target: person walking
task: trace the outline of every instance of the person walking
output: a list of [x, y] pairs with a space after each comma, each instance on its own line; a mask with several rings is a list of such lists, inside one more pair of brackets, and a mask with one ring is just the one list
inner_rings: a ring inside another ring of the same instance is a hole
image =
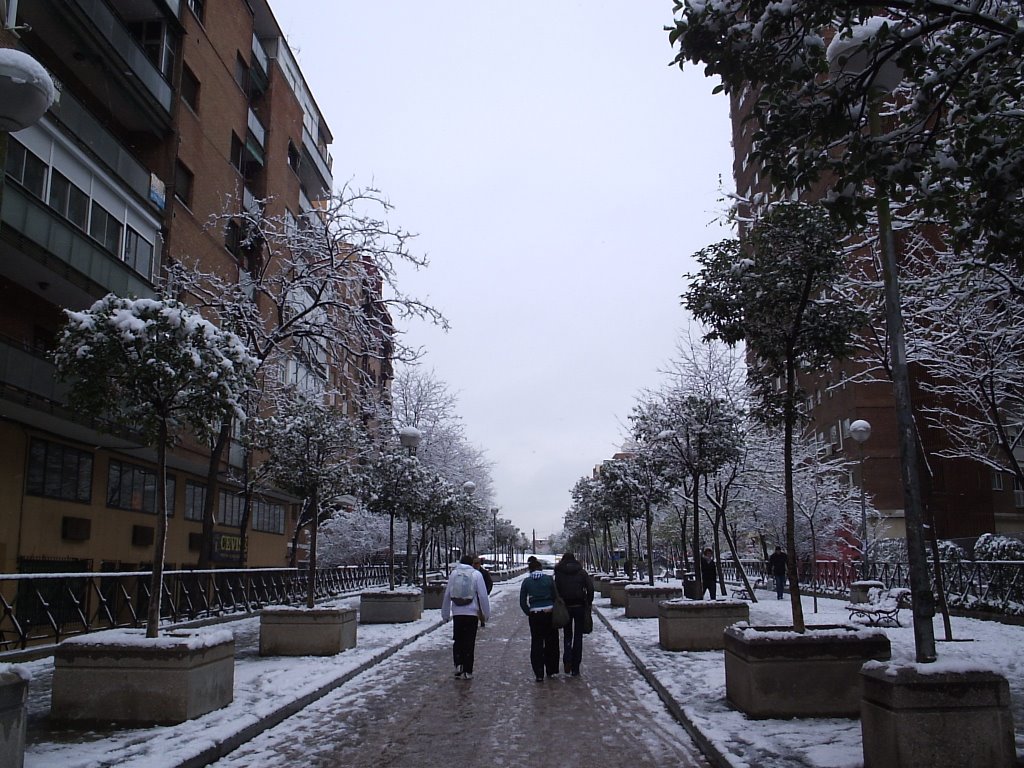
[[710, 599], [715, 601], [717, 592], [717, 565], [714, 559], [713, 550], [709, 547], [703, 550], [700, 562], [700, 569], [702, 585], [705, 591], [710, 593]]
[[553, 577], [544, 573], [542, 564], [537, 560], [529, 562], [529, 573], [522, 583], [520, 593], [520, 607], [528, 618], [531, 637], [530, 662], [537, 682], [544, 682], [545, 672], [549, 678], [558, 675], [559, 651], [557, 631], [552, 622], [555, 592], [555, 586]]
[[[489, 572], [483, 568], [484, 559], [478, 556], [473, 559], [473, 566], [482, 576], [484, 580], [487, 594], [490, 595], [493, 588], [493, 580]], [[479, 619], [479, 627], [484, 629], [486, 621], [481, 613], [478, 617]]]
[[576, 559], [573, 553], [566, 551], [554, 569], [555, 588], [566, 604], [570, 618], [569, 623], [563, 628], [563, 652], [564, 672], [574, 677], [580, 674], [585, 623], [590, 616], [592, 603], [594, 598], [594, 588], [592, 578]]
[[464, 555], [449, 577], [442, 600], [442, 618], [446, 623], [451, 617], [453, 624], [453, 654], [455, 678], [472, 679], [474, 668], [475, 646], [478, 624], [478, 620], [487, 621], [490, 617], [490, 605], [484, 577], [473, 566], [473, 555]]
[[775, 551], [768, 559], [768, 570], [773, 575], [775, 582], [775, 587], [778, 600], [782, 600], [787, 574], [788, 558], [780, 546], [776, 546]]

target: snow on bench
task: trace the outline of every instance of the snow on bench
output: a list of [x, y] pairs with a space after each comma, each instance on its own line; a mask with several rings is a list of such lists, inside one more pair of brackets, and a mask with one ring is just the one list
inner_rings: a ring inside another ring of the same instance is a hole
[[849, 613], [849, 621], [853, 621], [855, 616], [866, 619], [866, 624], [870, 626], [883, 626], [900, 627], [899, 616], [900, 609], [911, 609], [911, 594], [909, 589], [903, 588], [880, 589], [872, 587], [868, 592], [868, 603], [849, 603], [844, 607]]

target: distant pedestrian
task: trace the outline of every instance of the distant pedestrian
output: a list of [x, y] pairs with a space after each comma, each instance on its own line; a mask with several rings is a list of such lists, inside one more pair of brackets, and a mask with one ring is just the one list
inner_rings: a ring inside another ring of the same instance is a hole
[[768, 569], [774, 578], [776, 591], [778, 600], [782, 600], [787, 576], [788, 557], [782, 550], [781, 546], [776, 546], [775, 551], [768, 559]]
[[[487, 594], [490, 595], [493, 588], [493, 580], [489, 572], [483, 568], [484, 559], [478, 556], [473, 559], [473, 566], [482, 576], [484, 580]], [[481, 612], [478, 617], [479, 619], [479, 627], [483, 628], [486, 622], [484, 617]]]
[[563, 630], [563, 652], [564, 672], [574, 677], [579, 675], [582, 657], [584, 625], [588, 619], [594, 597], [594, 588], [592, 578], [583, 568], [572, 552], [566, 552], [554, 569], [556, 589], [568, 608], [570, 620]]
[[453, 648], [454, 674], [456, 678], [471, 679], [473, 675], [476, 637], [479, 619], [488, 620], [490, 616], [490, 605], [485, 581], [481, 573], [473, 568], [473, 555], [464, 555], [449, 577], [442, 600], [442, 618], [446, 622], [451, 618], [453, 622]]
[[[717, 565], [713, 555], [713, 551], [710, 547], [704, 549], [700, 561], [700, 569], [702, 585], [705, 591], [710, 593], [710, 599], [715, 601], [717, 592]], [[703, 592], [701, 598], [703, 599]]]
[[540, 562], [535, 560], [528, 563], [529, 573], [522, 583], [520, 594], [520, 607], [528, 618], [531, 636], [530, 661], [537, 682], [543, 682], [546, 674], [549, 678], [558, 674], [559, 654], [558, 633], [552, 622], [552, 615], [554, 604], [555, 586], [553, 577], [544, 573]]

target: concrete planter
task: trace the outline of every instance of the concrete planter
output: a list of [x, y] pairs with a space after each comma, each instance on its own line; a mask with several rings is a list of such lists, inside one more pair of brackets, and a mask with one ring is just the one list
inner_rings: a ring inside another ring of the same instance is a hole
[[55, 652], [50, 716], [57, 721], [112, 722], [132, 726], [181, 723], [230, 704], [233, 699], [234, 653], [234, 636], [227, 630], [197, 631], [173, 631], [154, 639], [146, 639], [142, 630], [113, 630], [70, 638], [59, 645]]
[[[423, 607], [425, 610], [434, 609], [440, 609], [442, 606], [442, 600], [446, 587], [446, 583], [428, 583], [423, 590]], [[492, 575], [492, 578], [496, 583], [499, 579]]]
[[625, 589], [631, 582], [627, 579], [614, 579], [610, 582], [609, 589], [609, 595], [612, 607], [626, 607], [626, 594]]
[[863, 688], [861, 719], [865, 768], [957, 768], [974, 765], [990, 768], [1010, 768], [1017, 765], [1008, 681], [1003, 677], [991, 671], [942, 672], [940, 663], [917, 666], [913, 665], [867, 664], [861, 673]]
[[861, 688], [860, 669], [866, 661], [890, 659], [890, 642], [882, 630], [839, 625], [809, 626], [804, 634], [795, 633], [790, 627], [750, 627], [741, 624], [728, 627], [723, 634], [724, 640], [727, 701], [752, 718], [828, 717], [857, 717], [860, 713]]
[[26, 707], [29, 679], [27, 674], [22, 674], [16, 667], [0, 666], [0, 766], [10, 766], [10, 768], [22, 768], [24, 761], [24, 754], [26, 730]]
[[424, 602], [422, 590], [403, 588], [394, 590], [362, 593], [360, 598], [359, 621], [363, 624], [392, 623], [407, 623], [419, 620], [422, 616]]
[[626, 587], [626, 604], [625, 617], [630, 618], [655, 618], [659, 617], [658, 608], [659, 602], [679, 598], [683, 595], [681, 588], [631, 584]]
[[260, 614], [260, 629], [259, 652], [261, 656], [330, 656], [356, 646], [356, 610], [352, 608], [299, 608], [279, 606], [263, 609]]
[[724, 630], [731, 625], [749, 620], [749, 604], [740, 600], [700, 601], [684, 600], [662, 601], [658, 607], [659, 631], [659, 644], [666, 651], [690, 651], [719, 650], [725, 647]]
[[610, 598], [612, 580], [617, 577], [607, 576], [598, 581], [595, 581], [595, 589], [603, 598]]
[[871, 580], [852, 581], [849, 590], [849, 603], [865, 603], [869, 602], [869, 593], [871, 589], [883, 590], [885, 586], [881, 581]]

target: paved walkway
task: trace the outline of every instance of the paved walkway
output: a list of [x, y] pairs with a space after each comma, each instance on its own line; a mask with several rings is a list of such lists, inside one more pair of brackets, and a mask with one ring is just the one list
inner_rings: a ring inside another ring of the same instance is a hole
[[[528, 660], [529, 630], [518, 604], [519, 580], [495, 585], [493, 620], [479, 633], [474, 680], [455, 680], [452, 675], [451, 624], [441, 624], [438, 610], [426, 611], [421, 621], [402, 625], [359, 625], [357, 648], [329, 658], [259, 658], [257, 618], [228, 623], [236, 638], [235, 701], [225, 708], [177, 726], [142, 729], [52, 729], [48, 719], [52, 660], [30, 662], [29, 740], [25, 768], [125, 768], [197, 768], [220, 759], [216, 766], [330, 766], [417, 767], [456, 758], [453, 743], [460, 745], [459, 763], [467, 768], [501, 768], [554, 761], [561, 766], [638, 765], [708, 766], [700, 751], [643, 678], [606, 625], [597, 619], [594, 633], [586, 638], [582, 675], [535, 682]], [[356, 606], [357, 595], [338, 602]]]
[[218, 768], [291, 766], [373, 768], [384, 766], [427, 766], [441, 759], [467, 767], [510, 768], [526, 765], [558, 765], [564, 768], [605, 765], [670, 765], [683, 768], [708, 765], [684, 730], [674, 722], [605, 626], [598, 622], [592, 635], [586, 639], [582, 675], [576, 679], [561, 675], [537, 684], [528, 663], [529, 629], [518, 605], [518, 582], [496, 585], [494, 616], [478, 636], [474, 677], [471, 681], [453, 679], [449, 623], [213, 764]]

